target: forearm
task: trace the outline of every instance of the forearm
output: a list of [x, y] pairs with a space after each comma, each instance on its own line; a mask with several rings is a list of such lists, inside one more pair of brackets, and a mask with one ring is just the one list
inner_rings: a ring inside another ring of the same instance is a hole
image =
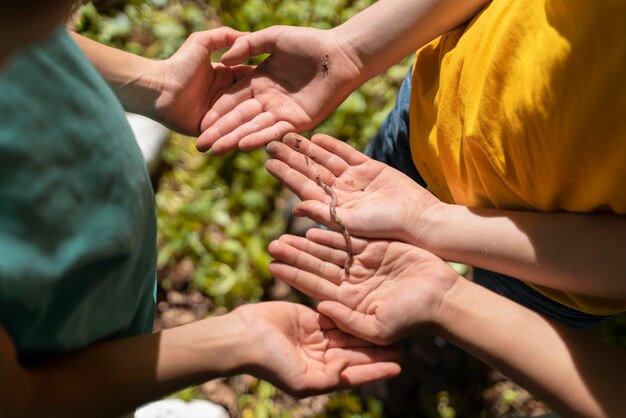
[[533, 312], [466, 280], [459, 279], [457, 284], [449, 290], [442, 305], [439, 323], [442, 337], [466, 350], [502, 372], [544, 400], [558, 413], [568, 417], [618, 417], [623, 411], [623, 400], [626, 395], [626, 382], [623, 378], [626, 372], [626, 351], [596, 341], [589, 335], [552, 322]]
[[626, 282], [623, 271], [622, 258], [626, 250], [626, 216], [606, 214], [576, 214], [503, 211], [443, 204], [426, 211], [415, 223], [411, 234], [412, 243], [427, 249], [442, 258], [500, 272], [529, 282], [570, 292], [615, 299], [626, 299]]
[[416, 1], [394, 0], [380, 0], [333, 30], [337, 37], [347, 43], [356, 56], [364, 75], [364, 81], [382, 72], [430, 41], [470, 19], [486, 4], [487, 0], [422, 0]]
[[73, 38], [109, 85], [127, 111], [154, 118], [155, 103], [162, 89], [162, 77], [159, 76], [160, 62], [149, 59], [104, 45], [78, 34], [71, 32]]
[[140, 405], [181, 388], [217, 377], [240, 372], [239, 367], [246, 363], [240, 355], [241, 333], [230, 322], [229, 316], [225, 316], [194, 323], [155, 334], [101, 343], [42, 364], [23, 368], [24, 381], [30, 383], [25, 387], [14, 387], [17, 392], [25, 390], [33, 396], [20, 404], [20, 408], [24, 416], [70, 417], [99, 416], [105, 417], [118, 416], [128, 412]]

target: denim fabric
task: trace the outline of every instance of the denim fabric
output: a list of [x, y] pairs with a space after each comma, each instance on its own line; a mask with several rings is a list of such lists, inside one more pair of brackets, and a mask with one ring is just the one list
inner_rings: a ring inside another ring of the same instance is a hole
[[[428, 187], [415, 167], [411, 156], [409, 136], [409, 112], [411, 89], [411, 68], [398, 93], [394, 107], [366, 148], [365, 154], [403, 172], [423, 187]], [[588, 329], [597, 325], [610, 316], [593, 315], [578, 311], [565, 306], [549, 298], [517, 279], [498, 273], [476, 268], [474, 272], [474, 282], [526, 307], [555, 320], [575, 328]]]
[[378, 161], [383, 162], [392, 167], [406, 174], [422, 186], [426, 188], [426, 184], [417, 170], [412, 160], [410, 148], [409, 135], [409, 107], [411, 91], [411, 68], [398, 93], [394, 107], [384, 121], [377, 133], [366, 147], [365, 154]]
[[474, 282], [524, 306], [552, 319], [574, 328], [583, 329], [590, 329], [598, 325], [610, 316], [588, 314], [565, 306], [547, 297], [519, 280], [512, 277], [486, 270], [474, 268]]

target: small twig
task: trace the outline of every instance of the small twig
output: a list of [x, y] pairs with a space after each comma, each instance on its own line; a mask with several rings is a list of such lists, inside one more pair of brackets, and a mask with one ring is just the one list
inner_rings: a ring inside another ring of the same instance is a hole
[[319, 175], [317, 175], [316, 180], [318, 185], [323, 188], [324, 191], [331, 196], [331, 202], [329, 206], [329, 210], [331, 217], [339, 227], [344, 238], [346, 245], [348, 256], [344, 264], [344, 269], [346, 273], [346, 277], [350, 275], [350, 268], [353, 262], [354, 256], [351, 237], [345, 225], [336, 213], [336, 207], [338, 200], [335, 191], [323, 181]]

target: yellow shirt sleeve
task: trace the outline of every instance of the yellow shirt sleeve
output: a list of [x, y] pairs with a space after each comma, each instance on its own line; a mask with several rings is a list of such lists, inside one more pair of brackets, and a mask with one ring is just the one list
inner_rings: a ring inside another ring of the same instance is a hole
[[[585, 213], [603, 211], [626, 214], [626, 20], [626, 2], [614, 0], [595, 2], [584, 0], [529, 0], [518, 2], [495, 0], [466, 25], [446, 34], [417, 52], [413, 73], [410, 118], [411, 149], [414, 163], [434, 194], [444, 201], [474, 207], [551, 212], [562, 211]], [[546, 295], [568, 306], [591, 313], [606, 314], [626, 309], [626, 302], [602, 300], [537, 288]]]

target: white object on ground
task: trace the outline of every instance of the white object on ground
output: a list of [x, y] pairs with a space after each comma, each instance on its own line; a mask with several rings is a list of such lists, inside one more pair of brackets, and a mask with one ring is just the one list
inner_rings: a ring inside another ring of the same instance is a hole
[[134, 418], [230, 418], [229, 413], [221, 406], [206, 400], [193, 400], [188, 402], [178, 399], [165, 399], [147, 404], [139, 408], [135, 412]]
[[161, 151], [167, 142], [170, 136], [170, 131], [162, 125], [146, 117], [140, 115], [127, 113], [127, 119], [131, 127], [144, 158], [148, 167], [149, 172], [153, 174], [158, 167], [161, 161]]

